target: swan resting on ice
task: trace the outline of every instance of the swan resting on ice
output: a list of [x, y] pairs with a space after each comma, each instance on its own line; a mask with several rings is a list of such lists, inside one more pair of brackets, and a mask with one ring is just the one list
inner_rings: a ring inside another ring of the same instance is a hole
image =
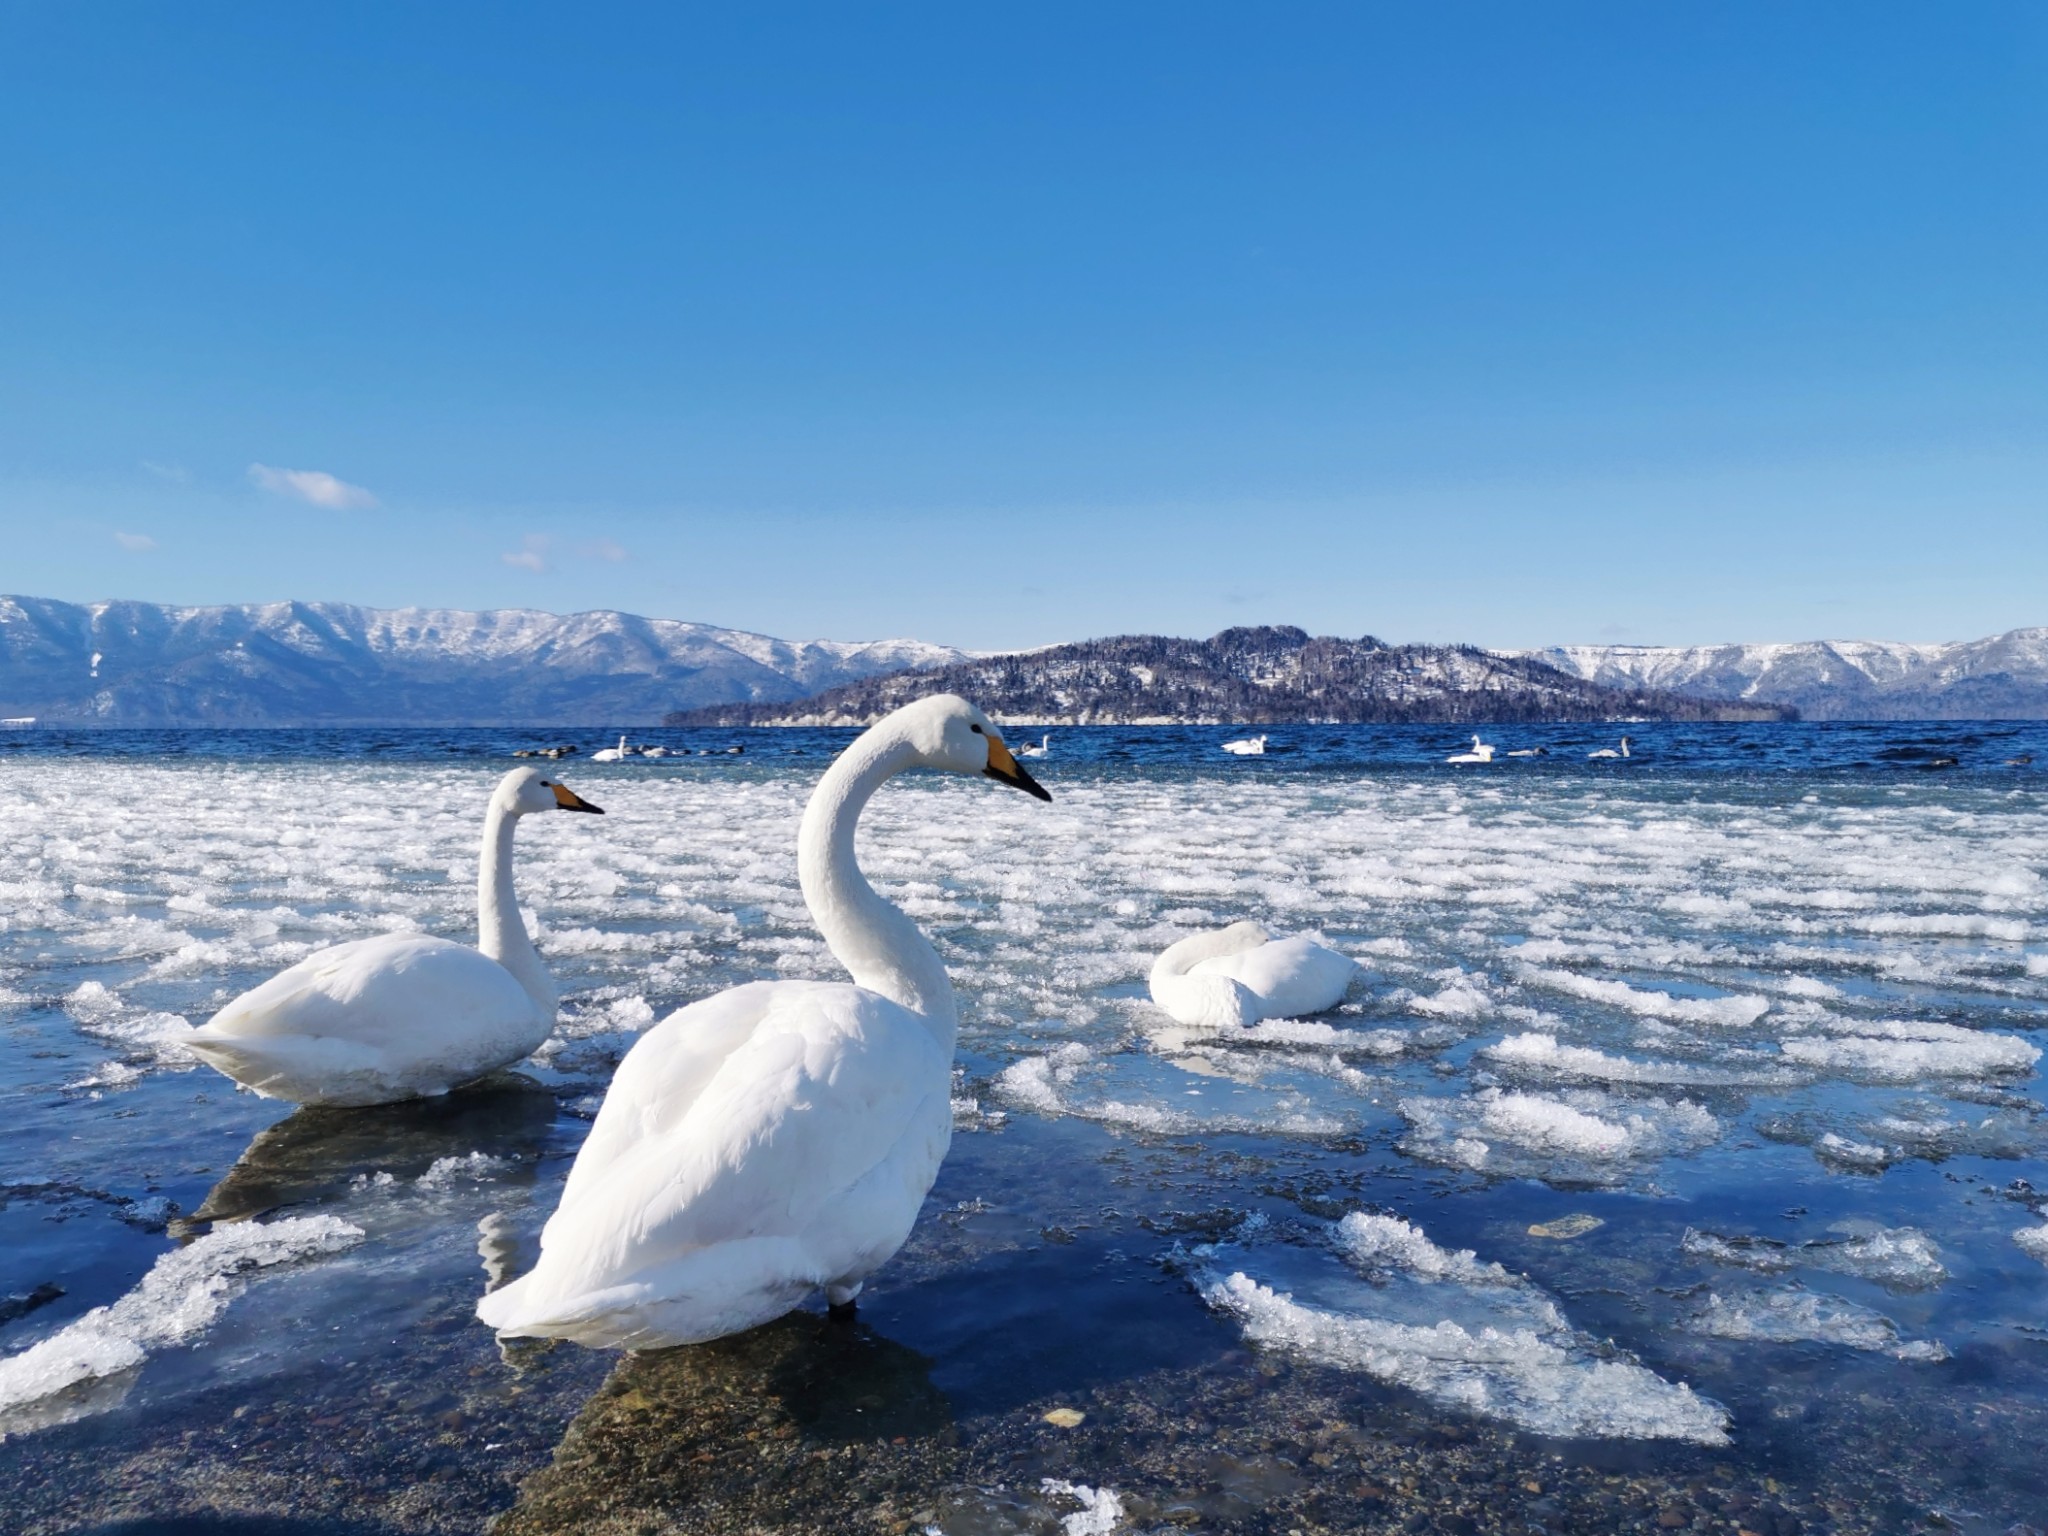
[[1326, 1011], [1341, 1002], [1360, 967], [1357, 962], [1301, 934], [1274, 941], [1256, 921], [1241, 921], [1223, 929], [1180, 940], [1162, 953], [1151, 968], [1149, 983], [1153, 1001], [1181, 1024], [1198, 1027], [1248, 1026], [1265, 1019], [1293, 1018]]
[[259, 1095], [306, 1104], [360, 1106], [438, 1095], [526, 1057], [546, 1040], [555, 1026], [558, 994], [525, 928], [514, 890], [511, 870], [513, 835], [519, 818], [545, 809], [603, 813], [536, 768], [519, 768], [503, 776], [491, 796], [484, 825], [478, 883], [478, 945], [473, 947], [418, 933], [389, 933], [321, 950], [229, 1003], [198, 1029], [176, 1039], [201, 1059]]
[[647, 1032], [624, 1057], [543, 1234], [535, 1268], [479, 1301], [476, 1315], [502, 1335], [554, 1336], [597, 1347], [650, 1348], [706, 1341], [774, 1320], [822, 1286], [835, 1310], [851, 1306], [864, 1281], [905, 1242], [949, 1145], [956, 1002], [943, 962], [910, 918], [874, 891], [855, 862], [855, 825], [872, 794], [891, 777], [913, 767], [986, 777], [1049, 800], [977, 708], [943, 694], [907, 705], [870, 728], [841, 754], [812, 793], [797, 839], [800, 887], [814, 923], [851, 983], [787, 980], [746, 983], [683, 1008]]
[[1226, 742], [1222, 746], [1223, 751], [1237, 755], [1264, 755], [1266, 748], [1267, 736], [1263, 734], [1255, 737]]

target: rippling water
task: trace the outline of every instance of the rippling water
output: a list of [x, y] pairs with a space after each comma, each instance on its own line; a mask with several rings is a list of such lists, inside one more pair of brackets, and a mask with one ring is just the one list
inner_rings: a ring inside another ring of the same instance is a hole
[[[1265, 758], [1225, 757], [1222, 730], [1067, 730], [1040, 764], [1051, 806], [977, 782], [907, 778], [881, 795], [863, 823], [863, 863], [939, 943], [963, 996], [957, 1138], [918, 1235], [864, 1297], [860, 1348], [791, 1330], [670, 1361], [496, 1346], [467, 1312], [486, 1283], [520, 1270], [621, 1051], [667, 1010], [741, 979], [836, 975], [796, 894], [793, 829], [812, 780], [849, 732], [659, 733], [712, 754], [560, 770], [607, 818], [529, 818], [519, 834], [519, 890], [567, 1000], [557, 1036], [515, 1076], [438, 1104], [294, 1116], [185, 1061], [162, 1037], [321, 945], [392, 928], [470, 937], [481, 803], [513, 746], [577, 738], [561, 732], [0, 734], [0, 1077], [11, 1112], [0, 1139], [0, 1525], [53, 1530], [201, 1510], [411, 1529], [572, 1528], [600, 1501], [682, 1509], [686, 1494], [597, 1453], [641, 1401], [693, 1455], [699, 1497], [730, 1447], [876, 1445], [833, 1483], [747, 1478], [748, 1518], [803, 1521], [884, 1463], [900, 1519], [968, 1532], [1190, 1528], [1633, 1529], [1666, 1513], [1764, 1530], [2048, 1526], [2048, 1209], [2038, 1062], [2048, 1024], [2048, 731], [2029, 726], [1640, 726], [1631, 760], [1588, 761], [1597, 728], [1502, 730], [1549, 756], [1453, 769], [1456, 730], [1275, 729]], [[1342, 1010], [1223, 1036], [1177, 1029], [1145, 999], [1144, 970], [1174, 937], [1245, 916], [1320, 933], [1369, 967]], [[793, 1405], [788, 1425], [738, 1429], [732, 1394]], [[868, 1383], [818, 1408], [792, 1380]]]

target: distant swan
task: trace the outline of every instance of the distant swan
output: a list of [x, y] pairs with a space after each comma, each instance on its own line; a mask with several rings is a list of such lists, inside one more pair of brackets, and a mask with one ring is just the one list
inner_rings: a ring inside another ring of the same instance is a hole
[[1626, 736], [1621, 738], [1619, 749], [1607, 748], [1598, 749], [1588, 753], [1588, 758], [1601, 759], [1629, 758], [1630, 754], [1630, 738]]
[[1477, 734], [1472, 738], [1473, 744], [1471, 750], [1449, 756], [1444, 760], [1448, 763], [1487, 763], [1492, 762], [1496, 749], [1493, 745], [1483, 743]]
[[1021, 746], [1016, 749], [1016, 755], [1020, 757], [1034, 758], [1046, 756], [1049, 752], [1049, 734], [1043, 734], [1040, 744], [1034, 746], [1027, 744]]
[[633, 750], [628, 746], [627, 736], [622, 735], [616, 748], [602, 749], [592, 754], [591, 762], [613, 762], [620, 761], [634, 754]]
[[622, 1061], [545, 1230], [534, 1269], [478, 1302], [477, 1316], [501, 1334], [561, 1337], [596, 1347], [650, 1348], [703, 1341], [756, 1326], [791, 1310], [821, 1286], [834, 1307], [845, 1307], [907, 1238], [949, 1145], [956, 1004], [944, 963], [910, 918], [871, 889], [855, 861], [856, 822], [872, 794], [894, 774], [920, 767], [991, 778], [1049, 800], [977, 708], [944, 694], [912, 703], [879, 721], [842, 753], [812, 793], [798, 836], [799, 881], [813, 921], [853, 983], [785, 980], [744, 984], [685, 1007], [643, 1035]]
[[1227, 742], [1222, 745], [1222, 751], [1238, 755], [1264, 755], [1268, 736], [1262, 734], [1256, 737]]
[[518, 768], [504, 776], [490, 797], [478, 870], [478, 947], [416, 933], [380, 935], [319, 951], [224, 1006], [202, 1027], [177, 1039], [204, 1061], [260, 1095], [309, 1104], [357, 1106], [437, 1095], [525, 1057], [548, 1038], [556, 1022], [557, 992], [525, 928], [514, 893], [511, 864], [517, 818], [543, 810], [602, 812], [535, 768]]
[[1248, 1026], [1263, 1019], [1292, 1018], [1326, 1011], [1341, 1002], [1359, 968], [1357, 962], [1301, 935], [1273, 941], [1257, 922], [1242, 921], [1220, 930], [1180, 940], [1162, 953], [1151, 968], [1149, 983], [1152, 1000], [1181, 1024], [1200, 1027]]
[[1548, 756], [1548, 748], [1541, 746], [1511, 750], [1504, 755], [1513, 758], [1519, 758], [1543, 756]]

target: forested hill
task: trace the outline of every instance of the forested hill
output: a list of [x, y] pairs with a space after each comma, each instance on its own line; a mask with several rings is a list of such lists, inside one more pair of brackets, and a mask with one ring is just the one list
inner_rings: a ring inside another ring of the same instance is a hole
[[666, 717], [669, 725], [862, 725], [914, 699], [935, 692], [959, 692], [1002, 720], [1053, 724], [1525, 722], [1617, 720], [1765, 720], [1797, 717], [1783, 706], [1705, 700], [1642, 687], [1614, 687], [1588, 681], [1528, 657], [1505, 656], [1465, 646], [1389, 645], [1374, 638], [1312, 637], [1297, 627], [1231, 628], [1205, 641], [1140, 635], [1108, 638], [871, 677], [788, 703], [725, 704], [680, 711]]

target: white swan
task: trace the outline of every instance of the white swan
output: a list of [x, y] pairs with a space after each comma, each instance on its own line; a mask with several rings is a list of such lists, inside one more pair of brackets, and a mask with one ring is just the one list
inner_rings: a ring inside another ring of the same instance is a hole
[[1483, 743], [1479, 736], [1475, 734], [1471, 751], [1451, 755], [1444, 760], [1448, 763], [1490, 763], [1493, 759], [1496, 749], [1494, 745]]
[[613, 762], [620, 761], [634, 754], [628, 746], [627, 736], [622, 735], [616, 748], [602, 749], [592, 754], [591, 762]]
[[1243, 920], [1221, 930], [1180, 940], [1162, 953], [1151, 968], [1149, 983], [1153, 1001], [1181, 1024], [1199, 1027], [1247, 1026], [1263, 1019], [1293, 1018], [1325, 1011], [1341, 1002], [1359, 968], [1357, 962], [1302, 935], [1273, 941], [1259, 923]]
[[527, 1056], [550, 1035], [556, 1018], [557, 992], [524, 926], [514, 893], [511, 864], [517, 818], [546, 809], [603, 813], [536, 769], [520, 767], [505, 775], [490, 797], [478, 870], [478, 947], [416, 933], [380, 935], [319, 951], [224, 1006], [203, 1026], [176, 1039], [214, 1068], [261, 1095], [307, 1104], [358, 1106], [437, 1095]]
[[1037, 745], [1024, 744], [1015, 749], [1015, 755], [1019, 757], [1036, 758], [1048, 755], [1050, 742], [1049, 733], [1042, 735], [1041, 742]]
[[809, 801], [797, 840], [801, 889], [815, 924], [853, 983], [789, 980], [748, 983], [689, 1005], [647, 1032], [623, 1059], [543, 1235], [535, 1269], [479, 1301], [477, 1315], [501, 1334], [563, 1337], [598, 1347], [650, 1348], [708, 1340], [773, 1320], [820, 1287], [842, 1308], [906, 1239], [949, 1145], [956, 1006], [944, 964], [910, 918], [871, 889], [855, 861], [855, 824], [873, 792], [891, 776], [916, 766], [984, 776], [1051, 798], [1017, 763], [985, 716], [964, 700], [944, 694], [905, 706], [866, 731], [826, 773]]
[[1602, 759], [1628, 758], [1630, 754], [1630, 738], [1625, 736], [1621, 738], [1619, 750], [1611, 748], [1603, 748], [1592, 751], [1587, 754], [1589, 758]]
[[1268, 737], [1262, 734], [1256, 737], [1223, 743], [1222, 751], [1238, 755], [1263, 755]]

